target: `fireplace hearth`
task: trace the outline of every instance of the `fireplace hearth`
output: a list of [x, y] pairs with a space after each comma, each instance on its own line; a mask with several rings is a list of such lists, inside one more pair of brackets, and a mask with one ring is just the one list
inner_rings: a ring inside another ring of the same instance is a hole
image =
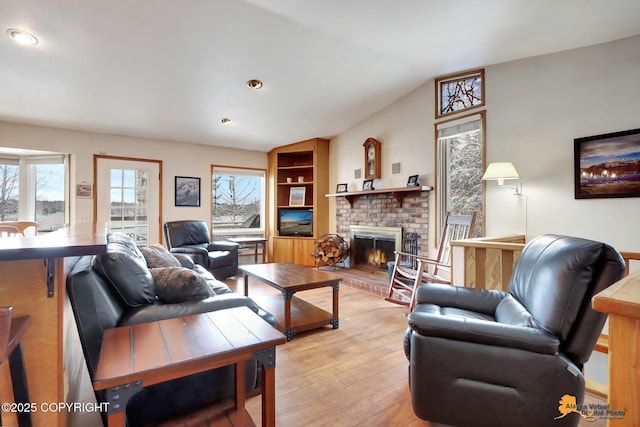
[[368, 270], [387, 271], [387, 262], [394, 260], [394, 251], [400, 251], [402, 246], [402, 228], [396, 227], [358, 226], [350, 226], [351, 267]]

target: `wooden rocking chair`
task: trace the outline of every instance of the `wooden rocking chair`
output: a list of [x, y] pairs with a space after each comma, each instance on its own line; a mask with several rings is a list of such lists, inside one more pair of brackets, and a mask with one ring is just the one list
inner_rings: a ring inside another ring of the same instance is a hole
[[[395, 262], [389, 285], [388, 295], [385, 300], [398, 304], [409, 306], [409, 310], [413, 310], [416, 289], [423, 283], [434, 283], [451, 284], [451, 273], [450, 268], [451, 252], [450, 241], [469, 238], [474, 225], [476, 213], [468, 215], [455, 215], [447, 213], [445, 223], [439, 243], [437, 259], [433, 259], [403, 252], [396, 252]], [[428, 266], [433, 266], [430, 272]]]

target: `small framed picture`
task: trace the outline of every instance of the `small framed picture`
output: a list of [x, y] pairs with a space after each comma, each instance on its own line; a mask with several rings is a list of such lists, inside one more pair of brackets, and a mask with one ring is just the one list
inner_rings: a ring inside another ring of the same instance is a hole
[[363, 185], [363, 191], [373, 190], [373, 180], [364, 180]]
[[175, 206], [181, 206], [200, 207], [200, 178], [194, 177], [189, 177], [175, 176]]
[[418, 186], [419, 184], [418, 179], [418, 175], [411, 175], [413, 176], [409, 176], [407, 184], [408, 187]]
[[347, 191], [348, 186], [347, 183], [340, 183], [342, 184], [337, 184], [336, 191], [338, 193], [348, 192]]
[[305, 206], [305, 197], [306, 187], [291, 187], [290, 191], [290, 195], [289, 206]]
[[92, 198], [93, 196], [93, 185], [85, 183], [81, 183], [76, 185], [76, 197], [81, 198]]

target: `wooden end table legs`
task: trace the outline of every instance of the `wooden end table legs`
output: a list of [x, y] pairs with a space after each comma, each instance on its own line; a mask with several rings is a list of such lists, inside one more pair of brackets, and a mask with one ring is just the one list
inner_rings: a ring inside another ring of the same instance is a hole
[[332, 305], [333, 303], [332, 312], [332, 316], [331, 323], [334, 329], [339, 329], [339, 315], [338, 311], [339, 303], [339, 281], [331, 284], [333, 291], [333, 298]]

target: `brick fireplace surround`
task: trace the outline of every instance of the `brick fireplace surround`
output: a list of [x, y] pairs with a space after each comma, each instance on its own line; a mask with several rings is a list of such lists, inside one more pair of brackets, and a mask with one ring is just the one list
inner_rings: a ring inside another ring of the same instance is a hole
[[[410, 232], [418, 233], [418, 255], [428, 256], [428, 235], [429, 191], [423, 191], [405, 195], [402, 207], [392, 194], [386, 193], [371, 195], [361, 196], [354, 200], [352, 207], [344, 197], [336, 197], [336, 217], [337, 233], [348, 241], [351, 225], [390, 227], [402, 227], [403, 233]], [[388, 287], [388, 276], [385, 272], [368, 273], [345, 270], [336, 272], [344, 275], [344, 279], [350, 285], [375, 294], [385, 295]]]

